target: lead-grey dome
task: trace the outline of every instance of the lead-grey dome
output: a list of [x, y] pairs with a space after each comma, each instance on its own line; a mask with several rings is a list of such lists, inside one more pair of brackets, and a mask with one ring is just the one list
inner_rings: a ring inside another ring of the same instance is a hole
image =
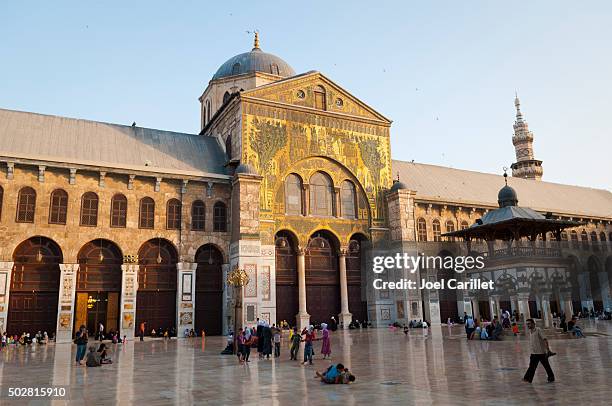
[[498, 203], [500, 208], [510, 206], [517, 206], [518, 202], [517, 192], [511, 187], [506, 185], [498, 192]]
[[261, 72], [275, 75], [283, 77], [295, 76], [295, 72], [289, 64], [279, 57], [262, 51], [259, 47], [259, 43], [258, 36], [256, 35], [254, 48], [249, 52], [244, 53], [234, 56], [221, 65], [213, 77], [213, 80], [231, 76], [254, 72]]

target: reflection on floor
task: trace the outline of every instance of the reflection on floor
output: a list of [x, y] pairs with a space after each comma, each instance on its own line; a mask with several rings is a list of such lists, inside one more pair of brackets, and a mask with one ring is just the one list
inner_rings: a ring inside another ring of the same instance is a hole
[[315, 366], [303, 366], [289, 359], [287, 340], [283, 343], [282, 356], [277, 360], [258, 360], [254, 351], [250, 365], [238, 365], [236, 357], [218, 355], [226, 343], [223, 337], [209, 337], [204, 345], [200, 339], [161, 341], [129, 341], [127, 345], [111, 345], [114, 364], [96, 368], [74, 367], [75, 346], [68, 344], [9, 349], [0, 354], [0, 385], [3, 403], [10, 387], [47, 387], [51, 385], [68, 386], [66, 398], [71, 400], [70, 404], [129, 404], [133, 402], [150, 405], [211, 403], [236, 405], [250, 403], [288, 405], [306, 404], [311, 405], [337, 403], [342, 405], [365, 404], [376, 406], [391, 404], [473, 404], [487, 401], [497, 404], [603, 404], [612, 398], [612, 321], [590, 322], [581, 323], [587, 332], [598, 333], [584, 339], [552, 340], [552, 349], [559, 354], [550, 360], [558, 381], [547, 385], [544, 370], [539, 367], [533, 385], [522, 383], [521, 379], [528, 363], [529, 353], [526, 341], [510, 337], [501, 342], [465, 341], [462, 327], [433, 327], [426, 337], [421, 330], [412, 330], [409, 336], [386, 329], [335, 332], [332, 336], [333, 362], [343, 362], [357, 377], [357, 383], [350, 385], [325, 385], [313, 379], [315, 370], [323, 370], [331, 362], [321, 360], [318, 351], [320, 343], [315, 344]]

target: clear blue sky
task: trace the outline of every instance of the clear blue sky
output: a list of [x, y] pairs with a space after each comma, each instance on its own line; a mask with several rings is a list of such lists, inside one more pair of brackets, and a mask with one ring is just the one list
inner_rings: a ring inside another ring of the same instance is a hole
[[544, 180], [611, 189], [612, 113], [612, 2], [608, 1], [472, 1], [364, 1], [267, 2], [261, 1], [208, 2], [126, 1], [90, 5], [83, 1], [31, 2], [3, 2], [0, 6], [0, 107], [104, 121], [188, 132], [199, 131], [199, 97], [214, 72], [225, 60], [252, 47], [252, 36], [244, 31], [259, 29], [262, 49], [281, 56], [299, 72], [317, 69], [395, 122], [392, 128], [393, 158], [498, 173], [515, 159], [511, 141], [515, 90], [519, 92], [525, 117], [534, 133], [536, 158], [544, 160]]

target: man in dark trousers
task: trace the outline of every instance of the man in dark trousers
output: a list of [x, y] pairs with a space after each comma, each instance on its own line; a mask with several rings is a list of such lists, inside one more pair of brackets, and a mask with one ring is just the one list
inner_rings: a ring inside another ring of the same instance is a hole
[[528, 331], [527, 333], [531, 351], [529, 368], [528, 369], [524, 376], [523, 381], [530, 383], [532, 382], [534, 375], [539, 363], [541, 362], [546, 371], [548, 376], [548, 382], [554, 382], [555, 380], [554, 374], [549, 363], [549, 355], [554, 355], [549, 348], [548, 340], [544, 338], [541, 329], [536, 327], [534, 319], [528, 319], [527, 322]]

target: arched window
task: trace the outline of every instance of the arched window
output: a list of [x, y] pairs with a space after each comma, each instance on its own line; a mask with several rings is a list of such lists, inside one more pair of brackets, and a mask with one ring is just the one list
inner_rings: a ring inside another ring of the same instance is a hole
[[140, 200], [139, 215], [139, 228], [144, 229], [154, 229], [155, 207], [155, 203], [153, 199], [149, 197], [145, 197]]
[[592, 242], [593, 250], [597, 251], [599, 250], [597, 233], [594, 231], [593, 230], [590, 234], [591, 242]]
[[232, 66], [232, 75], [236, 75], [240, 74], [240, 72], [241, 64], [237, 62]]
[[223, 104], [227, 103], [229, 100], [231, 96], [229, 92], [226, 91], [223, 96]]
[[34, 221], [36, 200], [36, 192], [31, 187], [25, 187], [19, 190], [18, 198], [16, 218], [16, 222], [29, 223], [33, 223]]
[[302, 183], [300, 177], [295, 174], [289, 174], [286, 179], [285, 184], [285, 198], [286, 214], [291, 215], [299, 215], [303, 214]]
[[322, 110], [326, 110], [326, 93], [325, 89], [321, 86], [316, 86], [314, 89], [315, 108], [318, 109]]
[[586, 231], [584, 229], [581, 233], [581, 235], [582, 247], [586, 249], [588, 248], [588, 235]]
[[93, 192], [86, 192], [82, 197], [81, 205], [81, 209], [80, 226], [97, 226], [98, 210], [98, 196]]
[[197, 200], [192, 203], [191, 214], [191, 226], [192, 230], [201, 231], [205, 231], [205, 206], [204, 202], [200, 200]]
[[418, 241], [426, 242], [427, 240], [427, 234], [426, 223], [425, 219], [421, 218], [420, 217], [417, 221], [417, 227]]
[[341, 203], [342, 217], [352, 219], [356, 219], [356, 193], [355, 186], [352, 182], [348, 181], [342, 182], [340, 199], [341, 197]]
[[167, 220], [166, 229], [181, 229], [181, 202], [176, 199], [170, 199], [167, 203], [167, 210], [166, 217], [167, 215]]
[[2, 213], [3, 199], [3, 189], [1, 185], [0, 188], [0, 220], [1, 218]]
[[213, 232], [225, 232], [227, 229], [227, 212], [226, 205], [222, 202], [218, 202], [214, 204], [213, 217]]
[[461, 222], [461, 230], [463, 230], [469, 228], [469, 223], [465, 220]]
[[127, 198], [122, 194], [117, 194], [112, 197], [111, 203], [111, 227], [118, 227], [122, 228], [126, 227], [127, 211]]
[[211, 105], [210, 100], [206, 100], [205, 115], [205, 125], [206, 123], [207, 125], [211, 118]]
[[66, 224], [67, 215], [68, 199], [68, 194], [64, 190], [60, 189], [55, 189], [51, 194], [50, 198], [49, 221], [50, 224]]
[[441, 230], [440, 221], [436, 219], [432, 221], [433, 240], [437, 242], [441, 241]]
[[319, 216], [333, 216], [333, 188], [331, 180], [328, 176], [320, 172], [316, 172], [310, 179], [310, 210], [312, 215]]
[[[453, 221], [451, 220], [447, 220], [445, 225], [446, 233], [454, 232], [455, 230], [455, 225]], [[447, 237], [450, 241], [454, 241], [454, 237]]]
[[606, 242], [606, 236], [605, 232], [601, 232], [600, 234], [600, 238], [602, 249], [603, 251], [607, 251], [608, 248]]

